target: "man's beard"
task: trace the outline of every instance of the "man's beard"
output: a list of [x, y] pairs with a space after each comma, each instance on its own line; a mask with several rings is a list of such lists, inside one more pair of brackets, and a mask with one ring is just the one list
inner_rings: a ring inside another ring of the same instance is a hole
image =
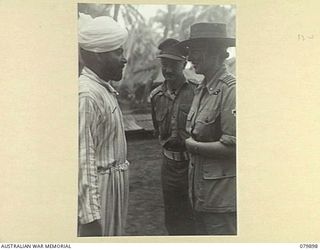
[[123, 68], [121, 68], [119, 67], [118, 69], [114, 69], [110, 71], [106, 72], [107, 71], [103, 72], [103, 79], [106, 80], [106, 79], [116, 81], [120, 81], [122, 79], [123, 73]]

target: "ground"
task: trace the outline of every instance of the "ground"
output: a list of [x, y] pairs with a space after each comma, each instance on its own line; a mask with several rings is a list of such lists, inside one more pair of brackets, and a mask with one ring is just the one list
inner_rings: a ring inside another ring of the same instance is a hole
[[144, 134], [132, 135], [127, 135], [128, 147], [128, 159], [130, 163], [130, 191], [128, 213], [126, 231], [126, 235], [136, 236], [141, 235], [145, 236], [152, 235], [167, 235], [167, 232], [164, 226], [164, 210], [161, 186], [160, 174], [161, 162], [161, 149], [157, 139], [153, 138], [151, 134], [143, 133]]

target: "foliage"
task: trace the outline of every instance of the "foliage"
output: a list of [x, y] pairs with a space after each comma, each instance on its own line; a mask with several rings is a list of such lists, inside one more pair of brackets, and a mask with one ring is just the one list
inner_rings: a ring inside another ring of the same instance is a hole
[[222, 22], [227, 24], [229, 34], [235, 36], [235, 7], [222, 5], [191, 5], [193, 6], [167, 5], [166, 8], [159, 8], [153, 17], [148, 20], [139, 12], [139, 6], [127, 4], [123, 5], [105, 4], [89, 4], [79, 3], [78, 8], [79, 12], [89, 14], [93, 17], [104, 15], [112, 16], [116, 20], [122, 23], [129, 30], [129, 38], [124, 48], [128, 61], [124, 74], [124, 77], [119, 84], [114, 85], [115, 87], [120, 86], [118, 89], [123, 98], [127, 98], [134, 97], [135, 90], [143, 85], [147, 85], [159, 75], [159, 64], [155, 59], [158, 51], [157, 47], [160, 42], [166, 38], [175, 38], [179, 40], [188, 39], [190, 27], [193, 23], [200, 22]]
[[162, 27], [163, 31], [163, 38], [171, 37], [180, 40], [184, 40], [188, 38], [190, 26], [194, 23], [199, 22], [217, 22], [226, 23], [228, 28], [228, 33], [233, 36], [235, 35], [235, 10], [234, 6], [212, 5], [195, 5], [188, 9], [187, 6], [184, 8], [179, 7], [181, 6], [169, 5], [168, 4], [167, 11], [162, 10], [158, 10], [157, 15], [150, 20], [154, 22], [156, 27]]

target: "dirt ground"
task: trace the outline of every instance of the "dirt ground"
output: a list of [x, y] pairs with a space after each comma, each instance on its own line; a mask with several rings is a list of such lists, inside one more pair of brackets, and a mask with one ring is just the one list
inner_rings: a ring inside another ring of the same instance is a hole
[[160, 177], [161, 159], [161, 149], [159, 145], [158, 140], [154, 138], [149, 134], [143, 133], [145, 134], [133, 135], [127, 135], [128, 147], [128, 159], [130, 162], [130, 191], [128, 213], [126, 229], [126, 235], [136, 236], [161, 235], [167, 235], [167, 232], [164, 226], [164, 211], [162, 194]]

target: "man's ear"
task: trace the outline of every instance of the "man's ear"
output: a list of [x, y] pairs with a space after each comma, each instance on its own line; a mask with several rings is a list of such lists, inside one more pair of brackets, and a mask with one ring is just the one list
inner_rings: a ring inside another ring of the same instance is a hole
[[219, 52], [219, 56], [218, 56], [220, 61], [222, 62], [226, 61], [224, 60], [227, 59], [229, 56], [229, 51], [228, 53], [225, 49], [223, 52], [222, 50], [220, 54]]

